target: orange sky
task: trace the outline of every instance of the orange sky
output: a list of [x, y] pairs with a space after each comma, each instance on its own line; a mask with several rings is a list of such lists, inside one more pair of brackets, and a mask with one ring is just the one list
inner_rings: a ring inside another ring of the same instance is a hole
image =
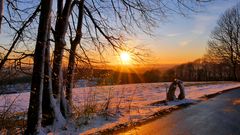
[[[151, 64], [179, 64], [188, 62], [193, 61], [197, 59], [202, 57], [206, 52], [207, 48], [207, 43], [211, 32], [214, 28], [219, 17], [225, 10], [231, 7], [240, 1], [240, 0], [221, 0], [210, 3], [206, 6], [202, 8], [202, 10], [198, 13], [192, 13], [185, 17], [178, 15], [170, 16], [167, 21], [158, 25], [158, 27], [154, 28], [153, 32], [153, 36], [149, 36], [142, 32], [138, 32], [134, 37], [129, 37], [129, 41], [125, 42], [129, 47], [140, 46], [151, 51], [146, 51], [149, 55], [147, 59], [146, 58], [146, 63]], [[110, 58], [110, 63], [114, 64], [119, 62], [119, 60], [112, 61], [112, 59], [118, 59], [116, 55], [115, 58]]]
[[[211, 32], [214, 28], [219, 17], [225, 10], [231, 7], [240, 1], [240, 0], [215, 0], [214, 2], [210, 2], [207, 6], [203, 7], [201, 11], [197, 13], [189, 13], [187, 17], [184, 17], [178, 14], [173, 15], [168, 17], [166, 21], [158, 24], [158, 26], [153, 29], [152, 36], [150, 36], [142, 32], [137, 31], [135, 36], [128, 36], [128, 40], [126, 43], [127, 46], [132, 47], [140, 46], [140, 47], [145, 49], [147, 51], [140, 52], [144, 54], [144, 62], [138, 59], [140, 61], [135, 62], [131, 60], [131, 65], [138, 64], [148, 65], [157, 64], [179, 64], [189, 62], [197, 59], [202, 57], [206, 52], [207, 46], [207, 42], [209, 38]], [[105, 54], [105, 58], [108, 64], [113, 65], [118, 65], [122, 63], [117, 54], [110, 51]], [[0, 38], [3, 43], [7, 39], [11, 40], [11, 38], [6, 38], [7, 34], [5, 36], [4, 32]]]

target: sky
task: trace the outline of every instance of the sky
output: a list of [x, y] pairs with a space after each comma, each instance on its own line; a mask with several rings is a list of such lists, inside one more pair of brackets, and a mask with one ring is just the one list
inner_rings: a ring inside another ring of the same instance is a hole
[[146, 48], [149, 48], [152, 60], [150, 63], [157, 64], [179, 64], [189, 62], [197, 59], [202, 57], [206, 53], [207, 45], [211, 31], [213, 30], [220, 15], [227, 9], [231, 7], [240, 1], [240, 0], [215, 0], [214, 2], [208, 3], [203, 7], [196, 13], [189, 13], [186, 17], [176, 14], [168, 17], [166, 21], [157, 25], [159, 26], [155, 28], [153, 36], [149, 36], [142, 34], [137, 34], [133, 39], [129, 41], [131, 44], [142, 45]]
[[[215, 0], [212, 2], [208, 2], [202, 7], [198, 9], [198, 12], [194, 13], [188, 13], [185, 17], [181, 15], [177, 14], [173, 14], [169, 16], [164, 22], [159, 22], [157, 27], [155, 27], [152, 36], [147, 35], [141, 32], [137, 32], [135, 36], [130, 37], [130, 40], [126, 42], [131, 46], [140, 46], [148, 50], [147, 52], [149, 55], [147, 59], [146, 58], [146, 63], [151, 64], [179, 64], [188, 62], [193, 61], [202, 57], [206, 53], [207, 43], [211, 32], [214, 28], [219, 17], [225, 10], [231, 7], [240, 1], [240, 0]], [[116, 56], [110, 53], [105, 56], [107, 62], [115, 65], [116, 63], [118, 66], [121, 61], [118, 55]], [[7, 28], [3, 28], [3, 32], [1, 34], [1, 44], [8, 43], [13, 39], [9, 37], [9, 33]]]

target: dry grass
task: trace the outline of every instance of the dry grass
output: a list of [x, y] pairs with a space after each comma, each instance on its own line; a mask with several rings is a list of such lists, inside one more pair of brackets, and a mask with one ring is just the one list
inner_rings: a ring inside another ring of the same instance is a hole
[[97, 111], [96, 92], [95, 94], [93, 91], [90, 91], [86, 96], [84, 100], [83, 101], [83, 102], [79, 108], [79, 106], [75, 106], [74, 109], [74, 115], [77, 122], [78, 127], [79, 126], [88, 124], [88, 122], [93, 116]]
[[3, 106], [1, 106], [0, 117], [0, 133], [1, 135], [18, 134], [24, 134], [24, 131], [26, 127], [26, 113], [15, 112], [11, 111], [15, 109], [11, 109], [14, 107], [15, 100], [14, 100], [10, 103], [9, 103], [10, 101], [6, 98], [5, 97], [3, 102], [6, 104]]

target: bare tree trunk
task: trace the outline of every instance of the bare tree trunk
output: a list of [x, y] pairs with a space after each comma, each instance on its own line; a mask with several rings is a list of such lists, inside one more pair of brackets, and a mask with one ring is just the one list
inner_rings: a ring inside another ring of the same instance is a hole
[[59, 101], [61, 104], [62, 112], [65, 117], [66, 115], [65, 101], [62, 100], [66, 97], [62, 98], [61, 96], [64, 96], [63, 91], [63, 76], [62, 65], [62, 61], [64, 50], [64, 48], [66, 44], [65, 37], [67, 30], [68, 24], [68, 20], [71, 10], [71, 8], [72, 0], [66, 0], [64, 8], [62, 5], [62, 0], [58, 0], [58, 11], [55, 29], [54, 35], [55, 41], [54, 59], [53, 62], [53, 71], [52, 75], [53, 79], [53, 91], [54, 95], [57, 99], [57, 103]]
[[56, 41], [55, 46], [54, 54], [53, 67], [53, 71], [52, 75], [53, 79], [53, 89], [54, 97], [58, 100], [60, 101], [60, 94], [62, 90], [63, 86], [62, 88], [63, 81], [62, 72], [62, 60], [64, 49], [65, 43], [59, 42], [61, 41]]
[[236, 81], [237, 81], [236, 67], [236, 63], [237, 65], [236, 59], [234, 55], [233, 42], [232, 32], [233, 30], [230, 32], [232, 34], [229, 34], [230, 40], [230, 49], [231, 57], [230, 55], [232, 67], [233, 76], [233, 80]]
[[[66, 123], [65, 119], [64, 119], [60, 110], [60, 106], [59, 102], [55, 102], [58, 101], [54, 98], [52, 88], [52, 75], [50, 63], [50, 41], [48, 40], [46, 48], [45, 59], [45, 69], [44, 84], [43, 97], [44, 99], [42, 104], [43, 108], [43, 118], [42, 122], [43, 126], [52, 125], [53, 125], [54, 128], [62, 128]], [[50, 34], [49, 32], [49, 36], [48, 39], [50, 39]], [[50, 32], [50, 28], [49, 31]], [[50, 27], [50, 24], [49, 25]]]
[[[51, 104], [52, 86], [51, 68], [50, 63], [50, 40], [49, 42], [50, 36], [50, 31], [51, 23], [47, 25], [49, 25], [48, 34], [48, 39], [45, 52], [45, 59], [44, 76], [44, 84], [43, 95], [44, 101], [43, 99], [42, 105], [43, 109], [42, 110], [43, 118], [42, 122], [43, 126], [52, 124], [54, 119], [54, 111]], [[49, 22], [51, 22], [50, 20]]]
[[41, 6], [42, 10], [41, 11], [39, 24], [37, 40], [35, 49], [34, 60], [34, 64], [32, 78], [31, 90], [30, 97], [30, 101], [28, 110], [28, 114], [27, 127], [26, 134], [34, 134], [39, 133], [41, 128], [42, 112], [42, 100], [43, 86], [44, 72], [45, 52], [45, 48], [47, 43], [48, 37], [48, 28], [51, 14], [52, 4], [52, 0], [42, 0], [41, 2]]
[[70, 115], [71, 115], [72, 109], [72, 104], [73, 106], [72, 99], [72, 95], [73, 81], [74, 77], [75, 63], [75, 58], [76, 48], [79, 43], [80, 45], [80, 43], [82, 36], [82, 26], [84, 11], [84, 0], [80, 0], [78, 8], [79, 8], [79, 12], [77, 28], [76, 35], [75, 39], [71, 42], [71, 46], [69, 60], [67, 72], [67, 76], [66, 93], [66, 99], [69, 105], [67, 110], [69, 114]]
[[0, 0], [0, 34], [1, 32], [2, 28], [1, 30], [2, 26], [1, 28], [2, 24], [2, 20], [4, 12], [4, 0]]
[[233, 77], [234, 81], [236, 81], [238, 80], [237, 73], [237, 64], [235, 62], [233, 65], [233, 75], [234, 79]]
[[75, 65], [74, 67], [75, 61], [75, 55], [77, 44], [75, 45], [76, 44], [72, 44], [71, 47], [68, 66], [67, 72], [67, 76], [66, 91], [66, 99], [69, 105], [67, 111], [70, 112], [72, 111], [72, 104], [73, 106], [72, 99], [72, 91], [73, 85], [74, 73]]

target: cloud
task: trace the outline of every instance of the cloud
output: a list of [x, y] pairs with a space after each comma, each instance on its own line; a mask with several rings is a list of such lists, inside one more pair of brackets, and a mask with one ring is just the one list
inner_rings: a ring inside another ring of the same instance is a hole
[[183, 33], [170, 33], [165, 36], [169, 37], [175, 37], [181, 35]]

